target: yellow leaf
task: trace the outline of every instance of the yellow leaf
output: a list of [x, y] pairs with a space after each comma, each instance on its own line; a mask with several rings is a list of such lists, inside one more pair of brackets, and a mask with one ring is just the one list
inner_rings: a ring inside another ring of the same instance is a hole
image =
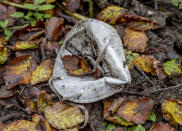
[[37, 67], [35, 71], [33, 71], [30, 81], [30, 84], [33, 85], [37, 84], [41, 82], [45, 82], [49, 80], [49, 79], [52, 75], [53, 69], [53, 65], [54, 59], [48, 59], [50, 60], [46, 60], [43, 62]]
[[4, 47], [7, 43], [6, 39], [4, 38], [6, 37], [0, 36], [0, 49]]
[[37, 123], [32, 122], [25, 120], [19, 120], [12, 123], [8, 124], [7, 124], [3, 130], [1, 131], [30, 131], [28, 130], [39, 131], [37, 130], [36, 129]]
[[146, 34], [144, 34], [146, 33], [142, 31], [138, 31], [128, 28], [127, 29], [126, 27], [125, 32], [123, 39], [123, 42], [126, 47], [131, 50], [137, 52], [143, 53], [145, 50], [147, 46], [148, 38]]
[[143, 56], [137, 57], [135, 58], [133, 62], [139, 69], [144, 71], [148, 73], [151, 73], [153, 75], [157, 74], [155, 73], [155, 69], [153, 67], [153, 63], [149, 56], [141, 55]]
[[171, 100], [170, 99], [166, 100], [163, 104], [162, 102], [162, 112], [165, 118], [170, 121], [173, 125], [177, 126], [178, 124], [181, 125], [182, 125], [182, 101], [180, 100]]
[[55, 103], [51, 106], [49, 106], [45, 108], [44, 113], [46, 118], [51, 126], [57, 129], [66, 129], [74, 127], [80, 124], [84, 121], [84, 116], [81, 112], [79, 108], [76, 106], [72, 106], [62, 103]]
[[0, 64], [4, 64], [8, 59], [8, 55], [9, 51], [7, 48], [0, 48]]
[[110, 6], [106, 8], [99, 13], [97, 17], [98, 19], [108, 23], [111, 24], [115, 24], [122, 20], [121, 18], [123, 14], [125, 14], [127, 10], [123, 8], [116, 6]]
[[36, 43], [28, 41], [20, 41], [16, 42], [15, 46], [15, 50], [23, 50], [34, 49], [38, 48], [38, 45]]

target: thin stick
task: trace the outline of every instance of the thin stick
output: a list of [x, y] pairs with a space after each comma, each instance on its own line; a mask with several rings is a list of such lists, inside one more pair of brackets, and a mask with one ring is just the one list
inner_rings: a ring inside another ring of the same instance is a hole
[[148, 78], [144, 72], [145, 71], [140, 70], [136, 65], [134, 65], [137, 70], [147, 79], [147, 81], [153, 85], [155, 84]]
[[84, 2], [88, 2], [89, 4], [89, 17], [93, 18], [93, 1], [91, 0], [84, 0]]

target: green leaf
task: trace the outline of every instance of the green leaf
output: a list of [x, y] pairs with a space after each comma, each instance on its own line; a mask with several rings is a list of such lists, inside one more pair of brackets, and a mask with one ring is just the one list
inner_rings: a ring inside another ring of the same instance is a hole
[[0, 25], [4, 30], [8, 25], [8, 19], [3, 20], [5, 21], [0, 21]]
[[15, 18], [20, 18], [24, 16], [24, 13], [22, 12], [17, 12], [13, 14], [10, 15]]
[[60, 40], [58, 44], [60, 46], [63, 44], [64, 40]]
[[10, 40], [8, 39], [12, 36], [13, 32], [7, 29], [5, 29], [4, 32], [6, 37], [5, 38], [6, 40]]
[[117, 126], [114, 124], [108, 124], [106, 130], [107, 131], [111, 131]]
[[45, 2], [47, 0], [35, 0], [36, 5], [37, 4], [41, 4]]
[[172, 59], [171, 61], [167, 61], [167, 62], [163, 64], [164, 70], [167, 75], [176, 74], [182, 74], [182, 71], [180, 65], [179, 59]]
[[44, 5], [42, 5], [37, 8], [41, 11], [50, 10], [48, 9], [53, 9], [54, 7], [54, 5], [48, 4]]
[[37, 21], [33, 20], [32, 22], [31, 20], [31, 25], [34, 26], [35, 26]]
[[178, 4], [178, 0], [171, 0], [171, 1], [174, 6], [178, 6], [179, 2]]
[[151, 112], [148, 118], [148, 120], [153, 121], [151, 122], [155, 122], [156, 121], [156, 117], [154, 113], [155, 112]]
[[144, 127], [140, 124], [137, 125], [129, 128], [128, 127], [128, 131], [146, 131]]
[[37, 8], [37, 6], [33, 4], [25, 3], [24, 2], [24, 6], [29, 9], [36, 10]]
[[49, 14], [45, 14], [44, 17], [46, 19], [51, 17], [51, 15]]
[[34, 16], [37, 20], [39, 20], [43, 21], [43, 17], [44, 15], [45, 14], [36, 12], [35, 11]]

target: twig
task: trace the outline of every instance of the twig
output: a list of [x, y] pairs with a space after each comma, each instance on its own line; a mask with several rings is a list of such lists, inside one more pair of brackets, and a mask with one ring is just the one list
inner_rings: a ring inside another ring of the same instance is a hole
[[26, 7], [23, 5], [11, 2], [7, 1], [3, 0], [5, 1], [2, 1], [2, 3], [12, 6], [23, 9], [36, 11], [38, 10], [36, 9]]
[[84, 0], [84, 2], [88, 2], [89, 4], [89, 17], [93, 18], [93, 1], [91, 0]]
[[59, 7], [65, 14], [73, 17], [79, 20], [84, 20], [89, 19], [85, 16], [81, 15], [77, 13], [73, 13], [66, 9], [60, 4], [58, 2], [54, 2], [58, 5], [56, 6], [60, 6]]
[[[17, 26], [6, 28], [7, 29], [15, 29], [24, 28], [28, 25], [24, 25], [22, 26]], [[0, 30], [0, 32], [4, 31], [2, 30], [4, 29]]]
[[148, 78], [144, 72], [145, 71], [140, 70], [136, 65], [134, 65], [137, 70], [147, 79], [147, 81], [153, 85], [155, 84]]
[[169, 87], [156, 90], [150, 91], [147, 92], [152, 93], [153, 93], [161, 91], [164, 91], [177, 88], [181, 88], [182, 87], [182, 83], [178, 84], [179, 85]]
[[46, 58], [44, 46], [46, 42], [46, 39], [43, 39], [41, 44], [40, 45], [40, 52], [42, 57], [42, 61], [44, 61]]
[[23, 86], [19, 94], [19, 96], [21, 96], [25, 89], [25, 86]]

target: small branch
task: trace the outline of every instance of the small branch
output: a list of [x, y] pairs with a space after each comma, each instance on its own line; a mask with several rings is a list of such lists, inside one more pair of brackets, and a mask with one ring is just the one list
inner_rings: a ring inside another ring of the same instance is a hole
[[23, 9], [36, 11], [38, 9], [34, 9], [26, 7], [23, 5], [11, 2], [7, 1], [2, 1], [2, 3], [12, 6]]
[[85, 16], [81, 15], [77, 13], [73, 13], [70, 11], [66, 9], [60, 4], [57, 2], [56, 3], [58, 7], [59, 5], [59, 7], [65, 14], [73, 17], [79, 20], [84, 20], [89, 19]]
[[84, 2], [88, 2], [89, 4], [89, 17], [93, 18], [93, 1], [91, 0], [84, 0]]

